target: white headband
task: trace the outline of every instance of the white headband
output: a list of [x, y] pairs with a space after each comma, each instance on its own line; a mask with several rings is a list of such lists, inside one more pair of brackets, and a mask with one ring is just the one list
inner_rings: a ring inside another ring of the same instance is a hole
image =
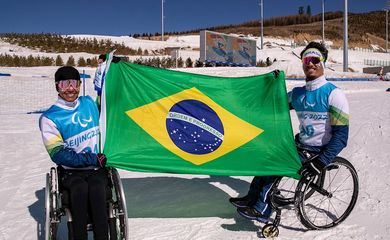
[[324, 62], [324, 57], [320, 51], [318, 49], [314, 48], [310, 48], [308, 49], [303, 53], [302, 58], [309, 57], [316, 57], [320, 58], [321, 62]]

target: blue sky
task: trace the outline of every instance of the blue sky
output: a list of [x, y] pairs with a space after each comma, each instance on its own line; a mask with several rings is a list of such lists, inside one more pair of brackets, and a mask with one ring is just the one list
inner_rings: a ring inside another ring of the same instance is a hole
[[[152, 33], [161, 32], [161, 0], [88, 0], [3, 0], [0, 4], [0, 33], [10, 32], [27, 33], [37, 33], [46, 32], [64, 34], [88, 34], [111, 35], [119, 36], [137, 33]], [[164, 5], [164, 28], [165, 32], [182, 31], [226, 24], [242, 23], [260, 18], [259, 0], [165, 0]], [[313, 15], [321, 12], [321, 0], [264, 0], [264, 18], [297, 14], [300, 5], [306, 7], [310, 4]], [[349, 11], [354, 13], [374, 11], [383, 9], [386, 4], [387, 0], [348, 0]], [[344, 11], [344, 0], [325, 0], [325, 11]]]

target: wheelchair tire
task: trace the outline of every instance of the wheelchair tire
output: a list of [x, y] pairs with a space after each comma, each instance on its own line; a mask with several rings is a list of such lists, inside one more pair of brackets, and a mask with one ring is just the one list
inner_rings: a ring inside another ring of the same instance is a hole
[[111, 168], [111, 176], [113, 184], [113, 191], [114, 215], [116, 218], [116, 224], [117, 239], [123, 240], [127, 240], [129, 236], [128, 233], [128, 219], [126, 203], [124, 191], [122, 183], [119, 174], [115, 168]]
[[316, 184], [313, 184], [313, 179], [310, 180], [302, 178], [299, 182], [297, 187], [295, 199], [295, 207], [298, 217], [304, 226], [310, 229], [324, 229], [331, 228], [339, 224], [347, 218], [353, 209], [357, 200], [359, 189], [358, 176], [356, 171], [352, 164], [344, 158], [336, 157], [322, 172], [315, 180]]
[[294, 204], [295, 190], [298, 183], [298, 180], [291, 178], [287, 177], [283, 177], [275, 184], [275, 188], [272, 193], [272, 202], [273, 202], [278, 206], [282, 206], [292, 204]]
[[[272, 203], [275, 207], [282, 206], [292, 205], [295, 203], [295, 199], [296, 191], [299, 181], [299, 180], [293, 178], [287, 177], [283, 177], [275, 183], [274, 189], [271, 195]], [[316, 190], [312, 189], [305, 195], [306, 198], [310, 197], [315, 191]], [[323, 180], [321, 178], [317, 178], [313, 181], [317, 183], [315, 184], [321, 184], [319, 183]]]
[[57, 234], [59, 223], [57, 219], [56, 212], [56, 207], [57, 201], [53, 187], [53, 184], [55, 180], [52, 175], [52, 171], [51, 169], [51, 174], [47, 173], [46, 176], [45, 200], [45, 240], [53, 240], [57, 239]]
[[262, 234], [264, 238], [269, 239], [273, 239], [279, 236], [279, 231], [278, 227], [272, 224], [267, 224], [263, 226], [262, 230]]

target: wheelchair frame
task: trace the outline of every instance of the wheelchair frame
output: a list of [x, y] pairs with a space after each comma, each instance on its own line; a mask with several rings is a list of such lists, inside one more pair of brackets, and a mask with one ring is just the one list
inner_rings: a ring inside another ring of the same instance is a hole
[[[318, 176], [309, 179], [301, 178], [297, 183], [293, 193], [294, 186], [292, 184], [289, 189], [285, 189], [281, 183], [283, 178], [278, 178], [275, 182], [270, 193], [270, 201], [272, 209], [277, 213], [272, 223], [265, 224], [262, 229], [262, 233], [265, 238], [273, 238], [279, 236], [279, 231], [278, 227], [281, 220], [281, 213], [282, 209], [289, 205], [294, 205], [297, 217], [304, 226], [310, 229], [318, 230], [331, 228], [336, 226], [345, 220], [349, 216], [355, 205], [358, 197], [359, 187], [358, 176], [356, 171], [352, 164], [347, 160], [338, 156], [328, 166], [324, 168]], [[342, 208], [342, 213], [338, 212], [336, 208], [339, 204]], [[341, 186], [346, 184], [349, 189]], [[338, 179], [340, 174], [343, 179]], [[335, 200], [334, 204], [329, 201]], [[328, 200], [328, 205], [324, 206]]]
[[[68, 238], [69, 240], [73, 239], [72, 224], [72, 218], [71, 213], [68, 207], [63, 205], [61, 199], [61, 194], [59, 186], [59, 178], [57, 168], [52, 167], [46, 175], [45, 202], [45, 240], [52, 240], [57, 239], [57, 233], [59, 225], [63, 216], [68, 216], [68, 220], [67, 224], [68, 228]], [[114, 239], [127, 240], [129, 235], [128, 230], [128, 220], [125, 196], [122, 183], [119, 174], [115, 168], [107, 168], [110, 190], [111, 188], [112, 197], [108, 201], [109, 239], [113, 240]], [[89, 223], [87, 230], [91, 231], [93, 227]]]

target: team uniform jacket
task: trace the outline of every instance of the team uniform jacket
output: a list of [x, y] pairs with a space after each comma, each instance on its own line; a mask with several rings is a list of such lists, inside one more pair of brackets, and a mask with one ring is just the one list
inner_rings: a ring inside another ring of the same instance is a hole
[[44, 144], [52, 160], [58, 165], [60, 165], [67, 169], [92, 169], [98, 166], [97, 160], [99, 133], [99, 113], [96, 105], [90, 96], [80, 97], [73, 103], [68, 102], [59, 97], [56, 103], [43, 113], [39, 120], [39, 124]]
[[307, 81], [306, 86], [294, 88], [289, 94], [289, 100], [291, 105], [296, 111], [300, 124], [299, 142], [307, 146], [317, 148], [321, 151], [319, 158], [324, 164], [329, 164], [334, 157], [336, 157], [347, 144], [349, 129], [349, 108], [347, 100], [343, 92], [334, 85], [326, 80], [324, 75], [312, 81]]

